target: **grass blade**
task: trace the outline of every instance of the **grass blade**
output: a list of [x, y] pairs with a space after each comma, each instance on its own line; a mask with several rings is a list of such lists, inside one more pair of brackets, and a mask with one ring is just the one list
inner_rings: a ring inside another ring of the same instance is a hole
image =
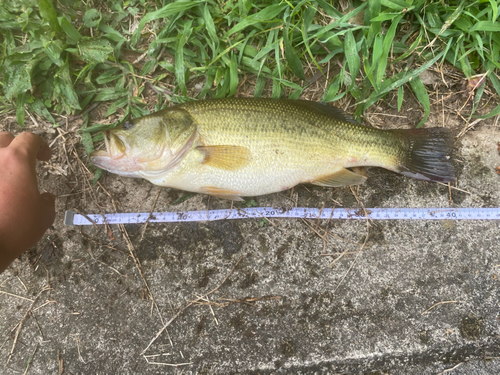
[[474, 97], [473, 108], [471, 112], [471, 115], [473, 115], [476, 111], [484, 92], [486, 86], [483, 81], [477, 89], [476, 93]]
[[366, 74], [376, 91], [378, 91], [380, 87], [378, 80], [373, 76], [373, 72], [377, 69], [381, 59], [384, 50], [383, 41], [384, 40], [383, 35], [379, 33], [374, 37], [373, 41], [374, 41], [373, 45], [372, 54], [372, 61]]
[[409, 4], [403, 0], [383, 0], [381, 1], [382, 5], [383, 5], [393, 10], [400, 12], [407, 8]]
[[22, 128], [24, 125], [25, 113], [25, 109], [24, 107], [26, 99], [26, 92], [17, 95], [16, 102], [16, 116], [17, 122]]
[[495, 32], [500, 32], [500, 23], [496, 22], [488, 21], [480, 21], [476, 23], [475, 23], [470, 30], [470, 32], [478, 31]]
[[402, 111], [401, 110], [402, 105], [404, 98], [404, 85], [400, 85], [398, 89], [398, 112]]
[[336, 100], [338, 91], [339, 91], [340, 85], [340, 81], [339, 76], [336, 76], [333, 82], [328, 86], [322, 99], [321, 98], [321, 102], [327, 103]]
[[286, 3], [282, 3], [278, 4], [274, 4], [266, 7], [258, 13], [252, 15], [245, 18], [235, 26], [226, 33], [226, 38], [244, 29], [249, 26], [254, 25], [258, 23], [264, 22], [268, 22], [275, 17], [285, 9], [287, 5]]
[[43, 19], [48, 22], [52, 30], [56, 32], [60, 32], [61, 28], [58, 21], [56, 12], [54, 8], [51, 0], [39, 0], [38, 5], [40, 14]]
[[491, 6], [492, 12], [492, 22], [495, 22], [498, 16], [498, 5], [496, 0], [489, 0]]
[[184, 53], [184, 46], [188, 40], [191, 34], [192, 30], [191, 26], [192, 22], [187, 22], [184, 26], [184, 30], [178, 37], [177, 43], [175, 51], [175, 65], [174, 63], [176, 81], [184, 96], [187, 96], [187, 89], [185, 79]]
[[373, 0], [368, 2], [368, 7], [365, 12], [364, 19], [364, 23], [370, 25], [366, 38], [366, 42], [368, 46], [372, 46], [374, 37], [381, 33], [381, 22], [371, 21], [380, 15], [381, 9], [381, 0]]
[[205, 26], [209, 36], [210, 36], [210, 39], [218, 45], [219, 38], [217, 34], [216, 28], [211, 14], [209, 9], [209, 5], [207, 2], [203, 8], [203, 10], [202, 15], [205, 22]]
[[376, 76], [375, 79], [376, 83], [376, 87], [380, 87], [384, 78], [390, 51], [391, 47], [393, 44], [397, 26], [403, 15], [404, 14], [400, 14], [392, 21], [391, 25], [384, 38], [383, 45], [383, 50], [378, 63]]
[[352, 80], [350, 85], [351, 87], [355, 84], [355, 80], [359, 72], [360, 66], [360, 61], [355, 39], [351, 30], [349, 30], [346, 34], [344, 42], [344, 46], [345, 54]]
[[141, 35], [141, 33], [147, 23], [161, 18], [167, 18], [171, 16], [188, 10], [199, 5], [205, 1], [187, 1], [181, 0], [174, 2], [168, 4], [162, 8], [152, 12], [147, 13], [141, 20], [137, 28], [132, 35], [131, 44], [133, 46], [137, 43]]
[[302, 80], [306, 80], [304, 73], [302, 64], [299, 58], [293, 49], [288, 36], [288, 29], [283, 34], [284, 49], [285, 55], [286, 60], [290, 68], [295, 75]]
[[230, 89], [229, 94], [230, 96], [234, 96], [238, 87], [239, 80], [238, 77], [238, 66], [236, 57], [235, 53], [232, 53], [231, 57], [231, 61], [229, 69], [230, 71]]
[[[490, 74], [489, 77], [490, 80], [498, 95], [500, 96], [500, 82], [498, 78], [497, 78], [495, 74]], [[484, 119], [500, 115], [500, 104], [491, 111], [485, 115], [481, 116], [478, 116], [478, 118], [482, 118]]]
[[72, 22], [68, 21], [65, 17], [60, 17], [59, 19], [59, 23], [62, 29], [70, 39], [70, 44], [76, 44], [82, 37], [81, 35], [71, 23]]
[[[424, 124], [427, 120], [429, 116], [430, 112], [430, 102], [428, 94], [426, 89], [421, 80], [419, 76], [414, 76], [409, 82], [416, 96], [419, 101], [423, 106], [424, 110], [424, 117], [417, 126], [417, 129]], [[399, 86], [402, 87], [404, 86]]]
[[380, 92], [375, 92], [370, 95], [369, 98], [359, 102], [359, 104], [364, 103], [364, 108], [365, 110], [379, 99], [383, 97], [387, 93], [403, 84], [408, 82], [412, 78], [417, 76], [434, 64], [438, 60], [444, 55], [444, 51], [442, 51], [433, 58], [422, 65], [418, 68], [410, 72], [402, 77], [395, 80], [387, 80], [388, 83], [382, 88]]

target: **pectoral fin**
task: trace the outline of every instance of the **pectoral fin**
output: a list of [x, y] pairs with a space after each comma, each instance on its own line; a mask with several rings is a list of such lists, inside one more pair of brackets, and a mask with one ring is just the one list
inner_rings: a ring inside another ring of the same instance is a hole
[[366, 181], [367, 177], [343, 168], [338, 171], [334, 173], [320, 177], [310, 183], [321, 186], [331, 187], [335, 187], [355, 185], [361, 184]]
[[240, 195], [241, 193], [240, 191], [229, 189], [213, 187], [214, 186], [205, 186], [200, 188], [201, 192], [214, 196], [225, 199], [227, 199], [235, 201], [243, 201], [243, 200]]
[[225, 145], [207, 146], [201, 146], [195, 147], [204, 154], [204, 158], [201, 163], [217, 168], [228, 170], [236, 170], [243, 167], [249, 162], [250, 156], [250, 152], [248, 148], [240, 146]]

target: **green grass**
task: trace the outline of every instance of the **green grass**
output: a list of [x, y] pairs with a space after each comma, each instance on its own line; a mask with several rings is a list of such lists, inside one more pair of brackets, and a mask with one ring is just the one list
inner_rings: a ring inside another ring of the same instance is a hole
[[[459, 69], [469, 81], [481, 83], [472, 92], [470, 116], [475, 112], [488, 83], [500, 96], [500, 83], [498, 79], [500, 42], [499, 1], [491, 0], [469, 1], [452, 1], [394, 0], [334, 2], [333, 6], [325, 1], [259, 1], [255, 0], [203, 1], [163, 1], [129, 0], [82, 2], [70, 0], [0, 0], [0, 113], [15, 110], [19, 125], [23, 126], [26, 109], [57, 125], [57, 115], [78, 113], [95, 103], [107, 102], [107, 116], [117, 114], [121, 120], [109, 125], [88, 125], [88, 116], [83, 128], [94, 131], [113, 126], [130, 115], [138, 118], [151, 110], [140, 96], [147, 87], [157, 93], [155, 111], [171, 102], [177, 103], [196, 98], [233, 96], [245, 80], [253, 82], [252, 95], [299, 98], [311, 83], [332, 69], [321, 101], [328, 102], [351, 96], [355, 116], [359, 118], [369, 107], [392, 92], [398, 97], [398, 109], [402, 106], [404, 90], [412, 90], [422, 105], [424, 116], [419, 126], [425, 122], [430, 112], [429, 95], [418, 74], [435, 64], [448, 63]], [[97, 138], [84, 131], [83, 143], [90, 153]], [[500, 104], [484, 117], [500, 115]]]

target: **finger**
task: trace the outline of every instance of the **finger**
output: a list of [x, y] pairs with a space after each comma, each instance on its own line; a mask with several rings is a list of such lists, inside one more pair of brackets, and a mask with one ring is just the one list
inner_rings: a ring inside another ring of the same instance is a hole
[[28, 132], [24, 132], [19, 135], [12, 141], [10, 146], [12, 147], [25, 149], [28, 153], [28, 158], [33, 161], [37, 159], [46, 161], [50, 159], [51, 155], [51, 151], [48, 145], [40, 136]]
[[55, 196], [50, 193], [44, 193], [40, 195], [42, 205], [42, 209], [40, 221], [44, 232], [52, 225], [55, 219], [56, 214], [55, 209]]
[[12, 141], [14, 138], [14, 137], [11, 133], [7, 132], [0, 132], [0, 148], [9, 146]]

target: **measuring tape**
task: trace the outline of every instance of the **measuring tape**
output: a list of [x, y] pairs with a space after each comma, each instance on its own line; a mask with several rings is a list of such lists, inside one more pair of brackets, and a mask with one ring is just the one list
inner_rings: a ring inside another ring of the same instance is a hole
[[125, 224], [176, 222], [210, 221], [236, 219], [283, 218], [328, 219], [359, 219], [388, 220], [500, 220], [500, 207], [490, 208], [369, 208], [365, 209], [335, 208], [293, 208], [292, 209], [266, 207], [240, 208], [199, 211], [158, 212], [148, 213], [114, 213], [101, 215], [97, 214], [82, 215], [72, 211], [66, 211], [64, 225]]

